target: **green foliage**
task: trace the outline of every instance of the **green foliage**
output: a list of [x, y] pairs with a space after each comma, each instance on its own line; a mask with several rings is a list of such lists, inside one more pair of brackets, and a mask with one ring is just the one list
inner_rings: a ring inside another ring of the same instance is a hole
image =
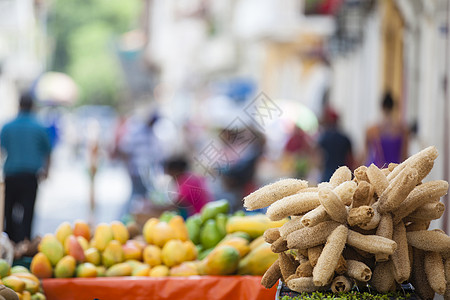
[[119, 64], [115, 55], [115, 42], [118, 36], [136, 27], [141, 9], [141, 0], [97, 0], [93, 1], [83, 0], [55, 0], [52, 4], [49, 16], [49, 34], [53, 37], [54, 45], [51, 70], [64, 72], [72, 76], [80, 88], [80, 103], [107, 104], [115, 105], [117, 102], [123, 81]]
[[347, 293], [339, 293], [335, 294], [331, 292], [322, 292], [302, 293], [298, 296], [294, 297], [294, 298], [287, 296], [282, 297], [281, 300], [317, 300], [324, 299], [347, 300], [376, 299], [380, 300], [395, 299], [401, 300], [404, 299], [408, 299], [412, 296], [408, 293], [404, 294], [403, 292], [394, 292], [386, 294], [371, 293], [365, 292], [352, 291]]

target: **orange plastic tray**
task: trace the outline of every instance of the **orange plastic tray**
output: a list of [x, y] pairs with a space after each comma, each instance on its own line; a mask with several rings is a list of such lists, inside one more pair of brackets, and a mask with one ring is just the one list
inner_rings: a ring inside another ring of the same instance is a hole
[[277, 288], [277, 284], [270, 289], [266, 289], [260, 284], [261, 276], [191, 276], [189, 277], [165, 277], [161, 278], [139, 277], [118, 277], [55, 279], [46, 279], [42, 280], [43, 288], [48, 300], [92, 300], [96, 299], [103, 300], [117, 299], [124, 300], [171, 299], [169, 300], [182, 299], [206, 299], [210, 300], [235, 299], [243, 299], [247, 300], [260, 299], [274, 300]]

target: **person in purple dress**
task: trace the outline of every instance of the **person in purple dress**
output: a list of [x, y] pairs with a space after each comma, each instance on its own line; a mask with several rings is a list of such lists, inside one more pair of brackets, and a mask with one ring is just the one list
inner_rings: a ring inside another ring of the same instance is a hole
[[408, 129], [394, 113], [395, 103], [390, 93], [388, 91], [384, 97], [382, 103], [382, 118], [380, 122], [368, 128], [366, 134], [364, 157], [363, 161], [367, 166], [373, 163], [380, 168], [387, 167], [389, 163], [399, 163], [407, 158], [408, 150]]

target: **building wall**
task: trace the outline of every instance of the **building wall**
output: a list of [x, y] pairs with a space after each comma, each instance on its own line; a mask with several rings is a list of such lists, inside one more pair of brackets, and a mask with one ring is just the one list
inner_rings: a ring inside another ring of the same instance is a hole
[[332, 77], [331, 102], [336, 108], [341, 116], [343, 130], [348, 133], [353, 143], [354, 152], [357, 157], [360, 157], [364, 146], [365, 129], [379, 118], [379, 101], [381, 94], [380, 89], [381, 71], [381, 16], [380, 8], [378, 6], [367, 18], [364, 28], [364, 36], [361, 45], [351, 52], [344, 55], [339, 55], [332, 60]]

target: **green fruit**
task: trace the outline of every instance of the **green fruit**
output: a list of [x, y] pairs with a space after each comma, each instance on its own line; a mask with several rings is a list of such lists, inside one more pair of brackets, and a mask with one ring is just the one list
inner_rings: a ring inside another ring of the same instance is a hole
[[227, 214], [229, 211], [229, 205], [228, 200], [222, 199], [223, 200], [219, 200], [207, 203], [202, 209], [201, 212], [201, 217], [202, 223], [210, 219], [214, 219], [219, 213]]
[[216, 221], [217, 227], [220, 233], [224, 236], [226, 235], [226, 225], [228, 220], [228, 216], [227, 215], [223, 213], [219, 213], [216, 217]]
[[69, 255], [68, 255], [64, 257], [56, 264], [54, 271], [54, 276], [57, 278], [69, 278], [74, 276], [76, 267], [76, 262], [75, 258]]
[[202, 245], [200, 244], [198, 245], [196, 245], [197, 253], [201, 253], [204, 249]]
[[44, 296], [43, 294], [39, 292], [37, 293], [36, 293], [31, 296], [31, 300], [46, 300], [45, 294]]
[[130, 265], [126, 263], [119, 263], [112, 266], [108, 269], [107, 269], [105, 274], [107, 278], [108, 277], [125, 276], [130, 276], [132, 272], [132, 269]]
[[233, 216], [245, 216], [245, 212], [243, 210], [239, 210], [234, 213], [233, 212]]
[[9, 263], [5, 260], [4, 259], [0, 259], [0, 278], [2, 278], [9, 275], [10, 273], [10, 267]]
[[202, 261], [203, 265], [203, 270], [206, 275], [228, 275], [233, 274], [237, 270], [239, 262], [240, 257], [239, 253], [237, 249], [231, 246], [223, 245], [216, 248]]
[[19, 273], [30, 273], [29, 269], [28, 269], [25, 267], [20, 265], [16, 265], [16, 266], [11, 267], [10, 272], [10, 274]]
[[215, 220], [207, 220], [201, 231], [200, 235], [200, 239], [201, 243], [205, 250], [206, 249], [212, 248], [214, 247], [222, 240], [223, 236], [220, 232], [218, 228]]
[[209, 256], [207, 255], [215, 249], [213, 248], [209, 248], [211, 249], [204, 250], [198, 254], [198, 260], [202, 260], [206, 257]]
[[200, 235], [201, 227], [202, 223], [201, 218], [199, 215], [193, 215], [186, 220], [186, 227], [188, 231], [189, 237], [190, 240], [196, 245], [200, 243]]
[[227, 239], [225, 238], [237, 237], [241, 237], [249, 241], [249, 243], [252, 239], [250, 235], [248, 233], [240, 231], [236, 231], [238, 232], [234, 232], [229, 234], [224, 238]]
[[162, 213], [159, 218], [160, 222], [164, 222], [168, 223], [176, 214], [177, 216], [177, 213], [173, 211], [166, 211]]

